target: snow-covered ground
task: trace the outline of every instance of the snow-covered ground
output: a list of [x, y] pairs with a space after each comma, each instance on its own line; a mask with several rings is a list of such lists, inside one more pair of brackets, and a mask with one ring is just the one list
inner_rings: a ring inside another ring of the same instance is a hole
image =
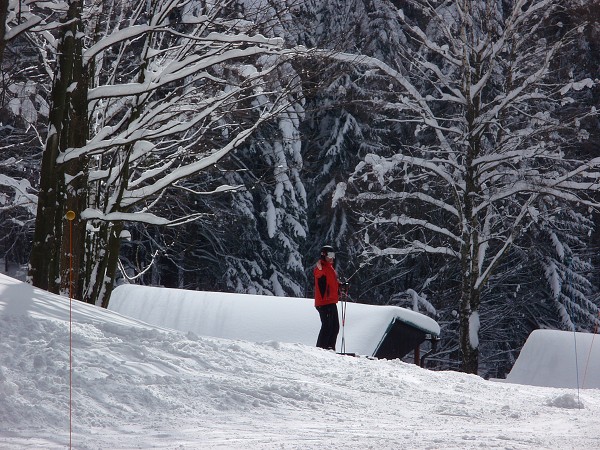
[[[212, 338], [167, 330], [78, 302], [73, 302], [72, 348], [73, 362], [72, 417], [72, 447], [79, 449], [241, 449], [586, 449], [599, 448], [600, 390], [537, 387], [487, 381], [475, 376], [452, 372], [432, 372], [402, 362], [342, 356], [305, 345], [271, 341], [259, 343]], [[0, 275], [0, 449], [63, 449], [69, 446], [69, 301]]]

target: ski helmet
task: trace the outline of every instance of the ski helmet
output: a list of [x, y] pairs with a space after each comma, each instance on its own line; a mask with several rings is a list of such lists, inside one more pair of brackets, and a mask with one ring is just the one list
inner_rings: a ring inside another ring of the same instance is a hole
[[324, 257], [330, 256], [328, 257], [334, 258], [335, 256], [335, 252], [333, 247], [329, 245], [324, 245], [321, 249], [321, 257], [326, 258]]

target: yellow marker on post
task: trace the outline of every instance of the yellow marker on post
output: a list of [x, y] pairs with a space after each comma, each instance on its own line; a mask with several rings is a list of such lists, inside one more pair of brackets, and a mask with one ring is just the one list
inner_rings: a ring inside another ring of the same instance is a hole
[[74, 220], [76, 216], [75, 212], [71, 210], [68, 210], [66, 214], [66, 219], [70, 221]]

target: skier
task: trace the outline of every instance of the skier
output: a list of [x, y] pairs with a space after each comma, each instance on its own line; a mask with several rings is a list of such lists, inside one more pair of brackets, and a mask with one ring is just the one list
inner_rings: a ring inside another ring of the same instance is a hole
[[316, 346], [321, 348], [335, 350], [337, 338], [340, 327], [337, 305], [339, 296], [339, 283], [336, 272], [333, 265], [335, 255], [333, 247], [326, 245], [321, 248], [320, 258], [316, 265], [313, 272], [315, 281], [315, 306], [319, 313], [321, 321], [321, 327]]

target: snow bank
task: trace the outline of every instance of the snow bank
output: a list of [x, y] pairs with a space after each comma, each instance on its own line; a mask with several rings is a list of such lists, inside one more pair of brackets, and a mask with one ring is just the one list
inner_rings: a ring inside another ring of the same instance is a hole
[[[34, 287], [28, 284], [0, 273], [0, 316], [11, 317], [27, 317], [35, 319], [50, 319], [69, 315], [70, 302], [68, 298], [62, 297]], [[111, 312], [79, 301], [72, 301], [72, 320], [78, 323], [99, 324], [111, 323], [115, 325], [154, 330], [158, 327], [146, 324], [136, 319], [125, 317], [120, 314]]]
[[593, 388], [600, 389], [600, 336], [587, 333], [578, 333], [556, 330], [536, 330], [531, 333], [511, 371], [505, 380], [512, 383], [561, 388]]
[[30, 449], [61, 450], [70, 447], [70, 407], [72, 394], [72, 449], [250, 449], [361, 450], [499, 449], [503, 448], [535, 450], [559, 449], [588, 450], [599, 446], [600, 389], [583, 391], [493, 383], [476, 376], [455, 372], [434, 372], [403, 361], [344, 357], [310, 346], [276, 342], [256, 343], [197, 336], [155, 327], [97, 307], [73, 301], [72, 346], [73, 363], [71, 392], [69, 369], [70, 346], [69, 300], [0, 275], [0, 450]]
[[[199, 335], [255, 342], [272, 341], [315, 345], [320, 326], [320, 320], [312, 299], [194, 291], [131, 285], [121, 285], [113, 291], [108, 308], [119, 313], [153, 324]], [[346, 318], [343, 332], [346, 352], [373, 356], [392, 321], [397, 318], [427, 333], [439, 336], [440, 327], [433, 319], [413, 311], [394, 306], [378, 306], [353, 303], [347, 303]], [[337, 342], [337, 350], [341, 351], [342, 329]]]

